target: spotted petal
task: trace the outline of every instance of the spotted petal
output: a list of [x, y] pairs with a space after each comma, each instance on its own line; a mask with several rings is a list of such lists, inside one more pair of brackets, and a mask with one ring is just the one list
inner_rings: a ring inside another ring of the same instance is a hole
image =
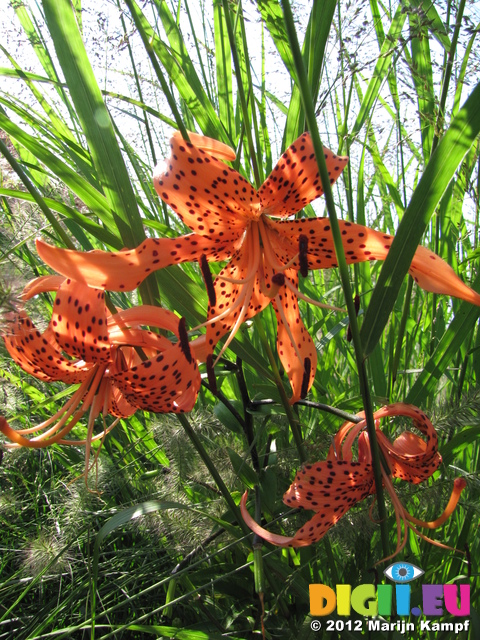
[[107, 363], [110, 359], [110, 344], [107, 327], [107, 311], [105, 305], [105, 294], [103, 290], [90, 287], [67, 278], [57, 291], [50, 324], [58, 344], [64, 351], [70, 355], [92, 363]]
[[138, 410], [135, 406], [129, 403], [122, 391], [109, 381], [109, 389], [107, 390], [108, 396], [108, 403], [107, 412], [115, 417], [126, 418], [134, 414]]
[[[313, 341], [304, 325], [299, 312], [297, 297], [294, 292], [284, 285], [279, 291], [273, 302], [273, 305], [277, 319], [277, 348], [280, 359], [291, 384], [293, 394], [290, 400], [292, 404], [305, 396], [312, 385], [314, 380], [317, 366], [317, 352]], [[285, 277], [291, 280], [296, 288], [298, 286], [298, 276], [294, 270], [290, 269], [285, 271]]]
[[125, 369], [117, 364], [112, 375], [112, 379], [125, 396], [126, 400], [134, 407], [158, 413], [190, 411], [194, 406], [201, 382], [200, 376], [196, 362], [191, 352], [183, 319], [179, 319], [171, 311], [156, 308], [156, 319], [154, 307], [147, 306], [126, 310], [113, 316], [111, 322], [116, 324], [111, 333], [117, 342], [122, 334], [121, 325], [136, 323], [149, 323], [150, 316], [155, 319], [152, 324], [173, 331], [179, 340], [174, 345], [163, 336], [159, 336], [149, 331], [134, 329], [125, 329], [129, 344], [157, 350], [153, 356], [141, 362], [135, 361], [133, 365], [125, 360]]
[[[328, 218], [310, 218], [306, 219], [283, 221], [267, 220], [271, 245], [279, 261], [284, 265], [295, 258], [298, 252], [300, 234], [308, 239], [307, 259], [309, 269], [322, 269], [336, 267], [337, 264], [330, 224]], [[436, 293], [454, 296], [480, 306], [480, 295], [464, 284], [447, 263], [427, 248], [419, 246], [412, 261], [409, 271], [419, 285], [426, 290]], [[385, 259], [393, 241], [393, 236], [359, 225], [345, 221], [339, 221], [346, 258], [348, 264]], [[300, 266], [297, 260], [292, 266], [298, 270]]]
[[[308, 132], [301, 135], [283, 154], [270, 175], [260, 189], [259, 194], [264, 215], [278, 217], [285, 217], [296, 214], [309, 203], [323, 194], [323, 188], [319, 175], [317, 163], [310, 135]], [[324, 146], [324, 153], [331, 184], [335, 182], [345, 167], [348, 161], [347, 157], [338, 156]]]
[[134, 249], [115, 252], [96, 250], [84, 252], [54, 247], [37, 238], [36, 244], [38, 255], [54, 270], [83, 284], [112, 291], [126, 291], [133, 290], [152, 272], [174, 264], [198, 260], [204, 255], [209, 261], [218, 261], [228, 259], [236, 249], [228, 240], [218, 244], [212, 239], [192, 234], [175, 238], [150, 238]]
[[210, 148], [216, 141], [196, 135], [196, 144], [186, 143], [177, 132], [170, 140], [171, 156], [159, 164], [154, 171], [154, 187], [164, 202], [168, 204], [190, 229], [200, 235], [213, 237], [216, 243], [235, 242], [242, 236], [250, 220], [256, 219], [261, 214], [259, 197], [255, 189], [238, 172], [227, 165], [210, 152]]
[[116, 373], [112, 377], [118, 387], [124, 394], [127, 401], [135, 407], [158, 413], [188, 411], [193, 408], [200, 385], [200, 377], [196, 363], [193, 359], [189, 362], [185, 356], [181, 344], [177, 343], [164, 352], [123, 372]]
[[[389, 466], [392, 476], [416, 484], [420, 483], [430, 477], [439, 466], [442, 458], [438, 452], [438, 440], [435, 428], [422, 410], [412, 405], [401, 403], [394, 403], [383, 407], [374, 413], [374, 418], [377, 423], [376, 432], [379, 446]], [[345, 460], [351, 460], [353, 455], [352, 448], [358, 435], [359, 453], [358, 460], [371, 460], [370, 448], [368, 434], [364, 430], [367, 423], [363, 420], [359, 423], [345, 422], [335, 437], [329, 453], [330, 460], [339, 457]], [[381, 419], [395, 416], [402, 416], [412, 419], [415, 428], [419, 430], [424, 438], [408, 430], [404, 431], [392, 443], [381, 430], [378, 424]], [[358, 417], [364, 418], [364, 412], [359, 412]], [[361, 444], [363, 448], [363, 454], [361, 450]]]
[[306, 465], [298, 473], [293, 483], [285, 494], [283, 499], [286, 505], [294, 508], [301, 507], [312, 509], [317, 512], [306, 524], [299, 529], [293, 537], [288, 537], [275, 534], [264, 529], [253, 520], [246, 508], [246, 494], [242, 497], [241, 506], [242, 516], [249, 527], [257, 534], [265, 540], [279, 546], [300, 547], [307, 546], [320, 540], [327, 532], [352, 506], [364, 499], [374, 491], [374, 483], [373, 472], [371, 465], [364, 465], [358, 462], [336, 461], [326, 461], [310, 465]]
[[391, 467], [392, 475], [412, 483], [417, 484], [429, 478], [438, 468], [441, 463], [442, 459], [438, 451], [438, 438], [435, 428], [424, 412], [414, 406], [401, 403], [396, 403], [383, 408], [375, 413], [375, 419], [388, 415], [403, 415], [411, 418], [415, 428], [421, 432], [425, 439], [410, 431], [405, 431], [391, 443], [381, 431], [377, 429], [377, 435], [379, 444]]
[[24, 311], [14, 315], [9, 323], [4, 336], [5, 345], [8, 351], [17, 364], [25, 371], [42, 380], [50, 382], [59, 380], [73, 384], [83, 381], [88, 373], [88, 367], [83, 363], [77, 363], [66, 358], [54, 340], [50, 327], [42, 334]]

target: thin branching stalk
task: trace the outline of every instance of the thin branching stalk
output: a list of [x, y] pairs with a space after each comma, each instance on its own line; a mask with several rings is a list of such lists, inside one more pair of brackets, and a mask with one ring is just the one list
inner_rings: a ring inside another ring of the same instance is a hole
[[359, 376], [360, 390], [363, 402], [371, 448], [382, 540], [383, 554], [389, 556], [387, 521], [387, 517], [383, 493], [382, 470], [381, 456], [376, 437], [375, 425], [373, 417], [373, 407], [370, 394], [368, 380], [349, 277], [348, 269], [343, 248], [342, 240], [321, 141], [319, 135], [311, 95], [295, 28], [289, 0], [282, 0], [286, 28], [293, 55], [304, 108], [316, 155], [321, 180], [323, 185], [335, 248], [339, 271], [345, 296]]

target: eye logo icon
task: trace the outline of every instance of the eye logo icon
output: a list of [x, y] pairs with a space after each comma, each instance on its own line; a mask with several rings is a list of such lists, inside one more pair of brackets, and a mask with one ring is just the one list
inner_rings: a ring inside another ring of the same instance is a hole
[[423, 570], [412, 564], [407, 562], [395, 562], [385, 569], [384, 572], [387, 578], [397, 583], [407, 583], [415, 579], [424, 574]]

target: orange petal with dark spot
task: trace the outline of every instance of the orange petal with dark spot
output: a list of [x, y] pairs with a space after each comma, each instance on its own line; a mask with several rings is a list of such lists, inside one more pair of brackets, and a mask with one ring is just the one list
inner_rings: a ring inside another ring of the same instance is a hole
[[[277, 348], [278, 354], [289, 380], [293, 392], [290, 402], [295, 403], [310, 389], [314, 381], [317, 365], [317, 352], [313, 341], [304, 325], [299, 313], [297, 295], [284, 285], [279, 290], [273, 304], [277, 320]], [[294, 286], [298, 288], [298, 275], [293, 269], [285, 270], [285, 276], [293, 282]], [[310, 366], [307, 372], [304, 363], [308, 357], [310, 361]]]
[[57, 292], [53, 307], [50, 325], [59, 346], [70, 355], [91, 363], [107, 363], [110, 359], [110, 343], [107, 324], [107, 311], [105, 305], [105, 294], [103, 290], [93, 288], [70, 279], [66, 279]]
[[[284, 152], [272, 172], [259, 190], [259, 194], [264, 214], [276, 217], [285, 217], [296, 214], [309, 203], [323, 194], [323, 187], [319, 176], [318, 167], [311, 138], [309, 133], [304, 133]], [[348, 161], [347, 157], [338, 156], [324, 146], [324, 153], [331, 184], [335, 182], [344, 169]]]
[[144, 410], [159, 413], [186, 411], [192, 410], [201, 382], [199, 373], [195, 360], [188, 361], [182, 349], [182, 345], [178, 343], [159, 354], [124, 371], [113, 373], [112, 378], [127, 400], [131, 405]]
[[374, 492], [374, 484], [373, 471], [371, 465], [364, 465], [358, 462], [336, 461], [325, 461], [310, 465], [306, 465], [298, 472], [294, 481], [284, 496], [283, 500], [286, 505], [293, 508], [302, 507], [313, 510], [317, 513], [291, 537], [281, 536], [268, 531], [258, 525], [249, 514], [246, 508], [247, 493], [242, 497], [241, 508], [242, 515], [247, 525], [256, 533], [265, 540], [279, 546], [299, 547], [307, 546], [320, 540], [338, 521], [350, 508]]
[[3, 337], [7, 349], [11, 356], [22, 369], [41, 380], [49, 382], [59, 380], [73, 384], [81, 382], [88, 374], [90, 368], [83, 363], [79, 366], [73, 361], [67, 359], [53, 339], [49, 328], [42, 334], [35, 326], [26, 313], [22, 312], [15, 314], [9, 323]]
[[[320, 269], [336, 267], [337, 265], [332, 234], [329, 220], [325, 218], [310, 218], [288, 221], [266, 220], [272, 246], [280, 262], [284, 265], [298, 254], [298, 237], [304, 234], [308, 239], [308, 263], [310, 269]], [[427, 248], [419, 246], [412, 261], [409, 271], [419, 286], [430, 292], [454, 296], [480, 306], [480, 295], [465, 285], [446, 262]], [[393, 236], [359, 225], [345, 221], [339, 221], [346, 258], [348, 264], [385, 259], [393, 241]], [[297, 260], [293, 266], [298, 270], [300, 266]]]
[[235, 242], [242, 236], [249, 222], [261, 214], [258, 194], [251, 184], [236, 171], [205, 149], [214, 142], [206, 137], [200, 147], [186, 142], [178, 136], [173, 136], [170, 141], [171, 156], [158, 164], [154, 171], [153, 181], [155, 189], [164, 202], [170, 206], [173, 210], [193, 232], [203, 236], [215, 236], [218, 242], [226, 241]]
[[115, 252], [96, 250], [84, 252], [54, 247], [38, 239], [36, 243], [38, 254], [51, 268], [65, 276], [87, 285], [112, 291], [127, 291], [135, 289], [150, 273], [170, 265], [197, 260], [203, 253], [210, 261], [218, 261], [228, 259], [235, 249], [229, 241], [200, 237], [194, 233], [176, 238], [150, 238], [134, 249]]

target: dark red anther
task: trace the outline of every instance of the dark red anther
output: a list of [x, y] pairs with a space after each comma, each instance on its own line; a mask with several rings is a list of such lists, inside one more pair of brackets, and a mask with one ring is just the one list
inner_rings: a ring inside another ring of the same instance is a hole
[[211, 392], [216, 395], [217, 389], [216, 378], [213, 363], [213, 356], [211, 353], [207, 355], [206, 361], [206, 365], [207, 377]]
[[285, 282], [285, 276], [284, 274], [280, 272], [273, 275], [271, 279], [273, 284], [280, 286], [283, 286]]
[[193, 359], [188, 338], [186, 327], [186, 322], [184, 317], [180, 318], [178, 325], [179, 340], [182, 352], [189, 363], [192, 363]]
[[301, 399], [304, 399], [308, 393], [308, 389], [311, 371], [311, 361], [309, 357], [306, 357], [304, 361], [304, 372], [302, 380], [300, 395]]
[[215, 308], [216, 302], [216, 294], [212, 277], [206, 256], [202, 254], [200, 258], [199, 262], [203, 277], [206, 287], [210, 306]]
[[300, 234], [299, 239], [299, 261], [300, 273], [303, 277], [307, 277], [308, 273], [308, 238], [305, 234]]

